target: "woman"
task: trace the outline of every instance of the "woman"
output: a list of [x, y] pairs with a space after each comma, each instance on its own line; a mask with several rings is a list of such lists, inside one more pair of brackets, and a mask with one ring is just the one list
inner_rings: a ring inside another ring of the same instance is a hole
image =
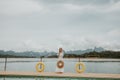
[[63, 49], [61, 48], [59, 48], [58, 58], [56, 70], [57, 73], [63, 73], [64, 71], [64, 63], [63, 58], [64, 54], [63, 53]]

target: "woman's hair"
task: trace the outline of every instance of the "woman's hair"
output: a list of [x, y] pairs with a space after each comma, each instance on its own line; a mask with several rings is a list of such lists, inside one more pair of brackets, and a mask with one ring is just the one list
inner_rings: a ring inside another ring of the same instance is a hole
[[59, 48], [59, 53], [60, 53], [64, 50], [62, 48]]

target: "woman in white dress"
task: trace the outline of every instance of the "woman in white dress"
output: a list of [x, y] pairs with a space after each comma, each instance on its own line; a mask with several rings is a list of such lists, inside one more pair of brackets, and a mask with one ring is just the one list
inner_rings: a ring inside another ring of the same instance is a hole
[[56, 68], [56, 72], [59, 73], [63, 73], [64, 71], [64, 62], [63, 58], [64, 54], [63, 53], [63, 49], [61, 48], [59, 48], [58, 59]]

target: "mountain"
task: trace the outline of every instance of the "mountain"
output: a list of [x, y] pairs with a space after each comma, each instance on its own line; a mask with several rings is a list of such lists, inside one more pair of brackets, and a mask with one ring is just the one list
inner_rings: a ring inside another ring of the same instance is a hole
[[7, 51], [0, 50], [0, 57], [40, 57], [45, 56], [49, 54], [48, 52], [37, 52], [29, 51], [21, 52]]
[[80, 50], [68, 51], [65, 52], [65, 54], [73, 54], [80, 55], [85, 53], [94, 52], [92, 51], [99, 52], [105, 51], [105, 49], [101, 47], [96, 47], [93, 49]]
[[[55, 52], [46, 52], [48, 51], [40, 52], [36, 52], [30, 51], [20, 52], [8, 51], [0, 50], [0, 57], [51, 57], [52, 56], [57, 57], [57, 53]], [[99, 52], [106, 51], [101, 47], [96, 47], [93, 49], [79, 50], [68, 51], [64, 51], [66, 55], [67, 53], [68, 55], [71, 54], [80, 55], [85, 53], [94, 52], [92, 51]]]
[[94, 51], [99, 52], [105, 51], [105, 49], [101, 47], [96, 47], [95, 46]]

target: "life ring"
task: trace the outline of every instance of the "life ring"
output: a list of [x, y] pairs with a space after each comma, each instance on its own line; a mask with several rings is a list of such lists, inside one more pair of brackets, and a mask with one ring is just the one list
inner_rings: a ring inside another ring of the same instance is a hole
[[[85, 71], [85, 67], [84, 63], [80, 62], [78, 62], [77, 64], [76, 62], [75, 69], [78, 73], [81, 73]], [[79, 67], [80, 66], [83, 68], [79, 69]]]
[[57, 67], [59, 68], [63, 68], [64, 66], [64, 62], [61, 60], [57, 62]]
[[[36, 65], [36, 71], [41, 72], [43, 72], [45, 68], [45, 66], [43, 62], [38, 62]], [[41, 66], [41, 67], [40, 68], [40, 66]]]

